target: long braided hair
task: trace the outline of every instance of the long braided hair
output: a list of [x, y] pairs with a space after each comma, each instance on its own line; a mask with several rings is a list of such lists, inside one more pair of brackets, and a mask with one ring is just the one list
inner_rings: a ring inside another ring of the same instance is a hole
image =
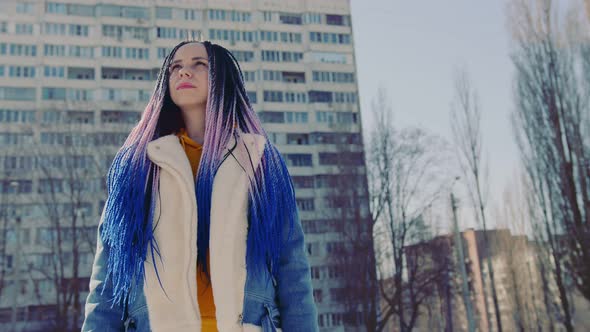
[[[283, 239], [290, 238], [294, 223], [298, 215], [293, 185], [283, 158], [267, 136], [245, 90], [243, 74], [237, 60], [231, 52], [219, 45], [204, 41], [209, 63], [209, 87], [206, 109], [203, 151], [195, 182], [198, 218], [197, 237], [198, 267], [206, 272], [209, 243], [211, 197], [214, 177], [224, 159], [224, 149], [232, 137], [238, 137], [242, 132], [262, 135], [267, 139], [258, 167], [254, 170], [251, 162], [241, 166], [249, 176], [248, 215], [248, 227], [246, 261], [248, 271], [256, 273], [268, 268], [271, 276], [277, 277]], [[164, 60], [154, 90], [138, 124], [134, 127], [112, 162], [107, 175], [108, 196], [105, 205], [100, 237], [109, 252], [105, 282], [111, 280], [113, 287], [112, 304], [117, 303], [125, 307], [135, 299], [136, 291], [133, 282], [145, 277], [144, 263], [149, 248], [155, 266], [155, 257], [159, 252], [154, 236], [154, 213], [159, 181], [159, 168], [147, 158], [147, 144], [154, 139], [177, 132], [184, 124], [179, 107], [173, 103], [168, 90], [169, 73], [167, 69], [179, 47], [195, 41], [186, 40], [176, 45]]]

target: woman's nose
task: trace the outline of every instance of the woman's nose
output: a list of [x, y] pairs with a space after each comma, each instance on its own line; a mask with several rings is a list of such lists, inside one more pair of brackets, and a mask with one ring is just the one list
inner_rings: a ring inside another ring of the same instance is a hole
[[190, 77], [191, 74], [192, 76], [192, 73], [188, 70], [183, 67], [179, 70], [179, 76], [181, 77], [185, 76], [185, 75]]

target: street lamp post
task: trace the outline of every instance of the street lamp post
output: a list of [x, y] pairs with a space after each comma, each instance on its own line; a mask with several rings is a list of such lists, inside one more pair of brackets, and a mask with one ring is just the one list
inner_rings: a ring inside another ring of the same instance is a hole
[[[13, 260], [14, 260], [12, 277], [13, 285], [12, 313], [11, 319], [12, 327], [12, 331], [18, 331], [17, 326], [17, 320], [18, 300], [20, 280], [20, 238], [21, 218], [17, 214], [16, 221], [14, 226], [14, 230], [16, 241], [15, 249], [13, 252]], [[17, 181], [12, 181], [9, 185], [14, 189], [15, 195], [18, 191], [19, 184]]]
[[469, 295], [469, 290], [467, 278], [467, 273], [465, 265], [465, 261], [463, 245], [463, 240], [459, 229], [457, 217], [457, 203], [454, 195], [452, 191], [452, 186], [460, 177], [456, 177], [451, 186], [450, 198], [453, 217], [453, 229], [456, 254], [461, 274], [461, 280], [463, 300], [465, 306], [468, 326], [468, 331], [473, 332], [476, 330], [472, 304]]

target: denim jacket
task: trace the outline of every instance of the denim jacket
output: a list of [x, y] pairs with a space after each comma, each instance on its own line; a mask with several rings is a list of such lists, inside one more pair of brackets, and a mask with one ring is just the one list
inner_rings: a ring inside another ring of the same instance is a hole
[[[233, 151], [234, 158], [226, 158], [218, 170], [213, 183], [211, 212], [210, 245], [211, 284], [214, 296], [218, 330], [222, 332], [318, 331], [317, 310], [313, 298], [309, 264], [304, 248], [304, 236], [300, 221], [296, 221], [291, 238], [284, 243], [277, 278], [271, 278], [268, 269], [254, 275], [245, 265], [247, 230], [248, 178], [238, 161], [243, 157], [257, 151], [259, 156], [253, 159], [256, 168], [267, 140], [261, 135], [243, 134], [236, 143], [234, 139], [226, 148], [237, 147]], [[150, 160], [160, 167], [160, 192], [157, 199], [155, 215], [160, 215], [160, 220], [154, 231], [161, 255], [155, 259], [162, 286], [158, 281], [150, 254], [144, 261], [145, 279], [136, 281], [137, 296], [124, 314], [122, 307], [115, 305], [112, 309], [109, 300], [112, 296], [110, 281], [105, 284], [106, 266], [109, 250], [101, 240], [100, 233], [102, 217], [98, 227], [97, 246], [90, 281], [90, 288], [85, 307], [85, 318], [82, 331], [201, 331], [201, 325], [196, 286], [196, 249], [197, 212], [194, 191], [194, 182], [190, 165], [177, 137], [173, 134], [158, 138], [148, 144], [147, 152]]]

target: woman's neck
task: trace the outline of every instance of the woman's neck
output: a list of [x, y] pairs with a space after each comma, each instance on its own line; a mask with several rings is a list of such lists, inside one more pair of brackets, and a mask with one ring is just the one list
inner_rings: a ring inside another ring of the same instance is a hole
[[205, 106], [201, 107], [195, 107], [188, 109], [181, 109], [182, 115], [184, 120], [185, 126], [186, 131], [188, 136], [197, 143], [202, 145], [204, 141], [205, 131]]

